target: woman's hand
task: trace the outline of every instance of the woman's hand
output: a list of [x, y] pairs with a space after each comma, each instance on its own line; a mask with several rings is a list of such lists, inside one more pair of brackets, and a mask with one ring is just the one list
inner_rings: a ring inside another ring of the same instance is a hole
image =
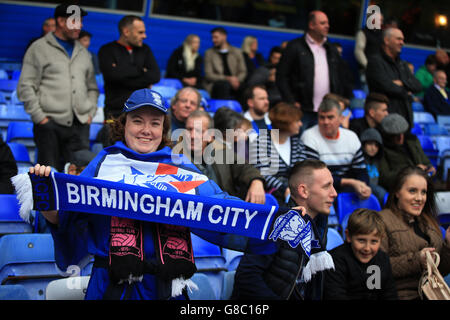
[[420, 257], [420, 261], [423, 269], [425, 270], [427, 268], [427, 264], [426, 253], [428, 251], [431, 253], [435, 251], [435, 248], [430, 247], [426, 247], [422, 249], [419, 254]]
[[[35, 167], [30, 167], [29, 169], [29, 173], [32, 174], [43, 177], [47, 177], [49, 176], [51, 171], [51, 167], [49, 166], [44, 166], [36, 163]], [[59, 221], [58, 215], [58, 211], [54, 210], [50, 210], [52, 211], [41, 211], [41, 212], [46, 219], [47, 220], [51, 223], [57, 225]]]

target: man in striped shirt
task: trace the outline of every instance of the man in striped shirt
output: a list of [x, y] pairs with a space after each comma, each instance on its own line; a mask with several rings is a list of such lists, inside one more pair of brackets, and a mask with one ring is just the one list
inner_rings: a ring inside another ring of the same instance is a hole
[[318, 110], [318, 124], [307, 130], [303, 134], [301, 138], [302, 142], [308, 147], [315, 150], [319, 155], [319, 159], [326, 163], [333, 175], [335, 188], [338, 192], [356, 192], [360, 198], [365, 199], [369, 197], [372, 189], [368, 186], [369, 182], [369, 178], [360, 142], [358, 136], [353, 132], [340, 126], [341, 110], [338, 102], [330, 99], [323, 99]]

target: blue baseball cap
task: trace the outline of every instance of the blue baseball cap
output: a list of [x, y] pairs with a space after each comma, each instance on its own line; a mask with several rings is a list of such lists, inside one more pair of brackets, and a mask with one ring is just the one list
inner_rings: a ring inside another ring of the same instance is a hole
[[164, 98], [157, 92], [153, 90], [145, 88], [146, 89], [140, 89], [133, 92], [127, 100], [124, 105], [123, 112], [129, 112], [137, 109], [144, 106], [151, 106], [167, 115], [168, 108], [166, 106]]

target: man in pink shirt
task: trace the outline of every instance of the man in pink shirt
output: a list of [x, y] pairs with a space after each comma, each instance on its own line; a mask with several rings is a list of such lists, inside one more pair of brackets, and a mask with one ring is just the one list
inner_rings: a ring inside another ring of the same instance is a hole
[[284, 51], [277, 70], [277, 84], [284, 101], [293, 103], [303, 111], [303, 129], [307, 129], [317, 123], [317, 111], [324, 95], [331, 92], [345, 97], [344, 83], [339, 72], [339, 65], [341, 62], [341, 58], [336, 48], [328, 42], [327, 38], [329, 30], [329, 24], [327, 15], [321, 11], [311, 11], [308, 17], [308, 27], [304, 36], [291, 40]]

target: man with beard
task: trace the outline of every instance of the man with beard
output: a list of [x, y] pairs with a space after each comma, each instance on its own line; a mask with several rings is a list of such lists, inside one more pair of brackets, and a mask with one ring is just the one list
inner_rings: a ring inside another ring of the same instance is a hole
[[264, 129], [271, 129], [271, 122], [269, 118], [268, 112], [269, 108], [269, 103], [268, 94], [264, 86], [260, 85], [255, 85], [247, 89], [245, 95], [248, 108], [248, 111], [245, 112], [244, 117], [250, 121], [254, 130], [255, 130], [256, 134], [259, 134], [259, 130]]
[[212, 99], [239, 99], [242, 84], [246, 78], [247, 72], [243, 54], [240, 49], [229, 44], [227, 40], [227, 33], [225, 29], [221, 27], [216, 27], [211, 32], [213, 47], [207, 50], [204, 57], [205, 83], [205, 89], [210, 92]]
[[103, 75], [105, 86], [105, 100], [104, 115], [106, 121], [112, 117], [118, 117], [121, 113], [125, 102], [133, 91], [144, 88], [149, 88], [160, 80], [160, 70], [152, 51], [144, 42], [146, 38], [146, 30], [144, 22], [139, 16], [127, 15], [120, 20], [118, 26], [120, 35], [118, 40], [106, 44], [101, 47], [98, 54], [100, 69]]

